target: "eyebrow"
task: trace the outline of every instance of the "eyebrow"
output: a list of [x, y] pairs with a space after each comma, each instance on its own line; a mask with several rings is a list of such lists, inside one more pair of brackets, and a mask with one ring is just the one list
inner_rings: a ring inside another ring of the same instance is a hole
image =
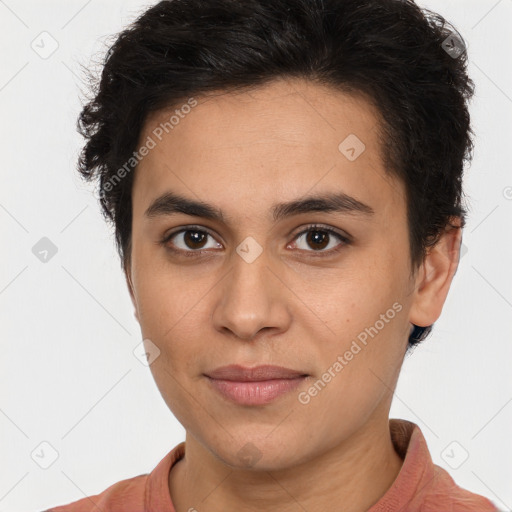
[[[370, 217], [375, 213], [372, 207], [342, 192], [317, 195], [310, 195], [301, 199], [275, 204], [270, 208], [274, 222], [299, 214], [314, 212], [331, 212]], [[170, 216], [180, 213], [226, 223], [226, 214], [216, 206], [200, 201], [193, 200], [172, 192], [166, 192], [154, 200], [143, 214], [149, 219], [164, 216]]]

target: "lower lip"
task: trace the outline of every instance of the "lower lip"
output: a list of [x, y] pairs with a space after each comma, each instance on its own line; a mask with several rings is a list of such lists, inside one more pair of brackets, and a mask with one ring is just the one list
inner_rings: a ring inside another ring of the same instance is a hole
[[233, 381], [213, 379], [208, 376], [208, 379], [216, 390], [226, 398], [242, 405], [263, 405], [271, 402], [278, 397], [283, 395], [295, 389], [305, 380], [305, 376], [291, 379], [276, 379], [264, 381], [244, 382]]

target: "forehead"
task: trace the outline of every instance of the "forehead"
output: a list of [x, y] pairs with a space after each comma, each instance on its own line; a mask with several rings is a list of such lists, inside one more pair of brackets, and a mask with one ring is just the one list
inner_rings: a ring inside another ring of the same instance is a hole
[[403, 199], [403, 188], [384, 170], [379, 135], [379, 114], [373, 105], [362, 96], [340, 92], [324, 86], [301, 80], [281, 80], [242, 92], [216, 92], [194, 98], [195, 106], [182, 110], [178, 104], [151, 114], [146, 120], [139, 139], [139, 145], [151, 138], [157, 143], [139, 163], [135, 173], [134, 205], [139, 211], [158, 195], [170, 190], [195, 198], [217, 198], [216, 203], [228, 212], [238, 203], [246, 210], [252, 204], [256, 215], [257, 205], [263, 206], [263, 200], [273, 204], [284, 199], [294, 199], [307, 193], [331, 190], [342, 191], [373, 206], [377, 210]]

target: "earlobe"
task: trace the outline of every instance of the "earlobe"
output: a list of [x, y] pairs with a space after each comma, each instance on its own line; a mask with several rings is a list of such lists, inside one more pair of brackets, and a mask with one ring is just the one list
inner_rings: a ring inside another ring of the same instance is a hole
[[414, 297], [410, 312], [409, 321], [418, 326], [424, 327], [433, 324], [440, 316], [452, 281], [458, 266], [462, 233], [461, 228], [448, 226], [435, 246], [430, 249], [417, 275], [414, 292]]

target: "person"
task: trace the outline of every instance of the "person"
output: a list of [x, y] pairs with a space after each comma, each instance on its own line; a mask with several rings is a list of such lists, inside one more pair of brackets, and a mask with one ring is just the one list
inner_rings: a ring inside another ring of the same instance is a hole
[[77, 127], [86, 140], [77, 165], [84, 179], [98, 183], [97, 193], [105, 219], [113, 224], [122, 267], [142, 335], [146, 360], [164, 401], [186, 431], [186, 439], [167, 453], [153, 471], [117, 482], [96, 495], [49, 509], [53, 512], [117, 511], [130, 512], [308, 511], [481, 512], [497, 510], [490, 500], [458, 486], [446, 470], [434, 464], [419, 425], [388, 416], [404, 357], [427, 338], [440, 315], [458, 265], [466, 211], [463, 204], [462, 172], [472, 155], [473, 137], [468, 106], [475, 87], [466, 70], [467, 58], [464, 40], [445, 18], [408, 0], [174, 0], [157, 2], [121, 33], [107, 53], [97, 91], [81, 112]]

